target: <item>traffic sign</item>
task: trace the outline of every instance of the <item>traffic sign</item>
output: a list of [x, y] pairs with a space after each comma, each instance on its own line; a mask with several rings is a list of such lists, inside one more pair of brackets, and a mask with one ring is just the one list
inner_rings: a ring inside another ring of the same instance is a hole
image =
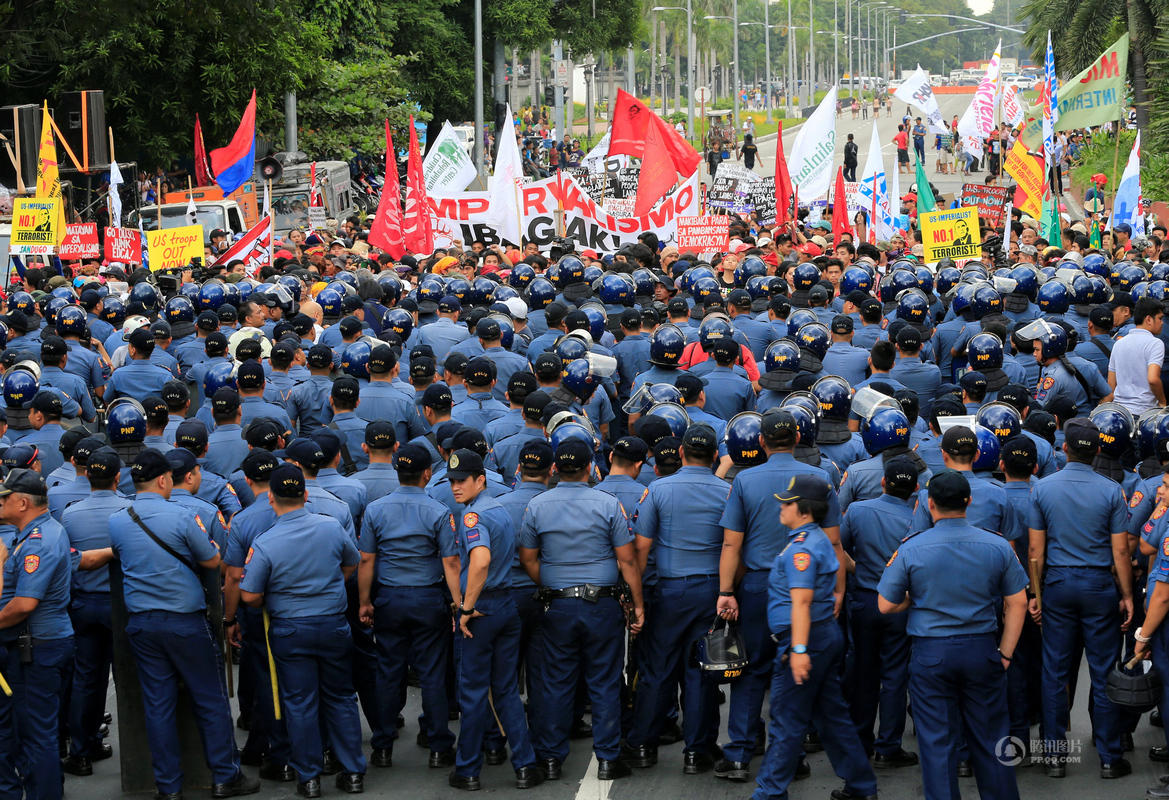
[[703, 86], [695, 88], [695, 101], [701, 104], [704, 104], [710, 102], [711, 98], [710, 88]]

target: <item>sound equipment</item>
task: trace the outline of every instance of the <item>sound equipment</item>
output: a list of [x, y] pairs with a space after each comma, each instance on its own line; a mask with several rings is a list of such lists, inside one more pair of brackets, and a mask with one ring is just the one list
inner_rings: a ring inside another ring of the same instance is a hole
[[[35, 190], [40, 132], [42, 121], [42, 108], [37, 105], [27, 104], [0, 107], [0, 134], [8, 141], [0, 143], [0, 183], [14, 192]], [[19, 161], [21, 186], [17, 182], [17, 169], [9, 152]]]
[[[59, 102], [59, 109], [54, 118], [65, 140], [83, 166], [92, 171], [104, 170], [109, 164], [109, 149], [103, 90], [88, 90], [62, 93]], [[59, 159], [63, 166], [73, 166], [63, 148], [59, 148]]]

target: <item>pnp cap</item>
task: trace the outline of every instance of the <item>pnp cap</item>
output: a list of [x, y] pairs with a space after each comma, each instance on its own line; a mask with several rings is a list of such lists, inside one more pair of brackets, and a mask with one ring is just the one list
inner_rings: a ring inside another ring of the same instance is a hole
[[451, 438], [451, 449], [457, 450], [466, 449], [479, 453], [481, 457], [486, 457], [489, 450], [485, 437], [478, 429], [467, 426], [461, 426]]
[[82, 437], [74, 446], [71, 455], [71, 459], [79, 466], [86, 466], [92, 453], [100, 449], [105, 446], [105, 442], [101, 437], [86, 434], [82, 429]]
[[444, 362], [444, 371], [456, 375], [463, 376], [468, 365], [468, 360], [466, 356], [460, 353], [455, 352], [448, 355]]
[[621, 326], [626, 329], [634, 330], [641, 328], [642, 320], [640, 312], [634, 309], [625, 309], [621, 314], [619, 318]]
[[296, 313], [288, 322], [291, 329], [298, 337], [303, 337], [308, 335], [314, 330], [314, 319], [303, 313]]
[[170, 473], [171, 469], [165, 455], [161, 452], [152, 448], [146, 448], [138, 455], [131, 467], [131, 476], [134, 483], [146, 483], [166, 474]]
[[4, 452], [2, 463], [4, 467], [10, 469], [15, 468], [30, 469], [39, 457], [39, 450], [35, 445], [26, 443], [19, 443], [9, 447]]
[[831, 491], [829, 483], [821, 477], [809, 474], [801, 474], [792, 478], [783, 492], [773, 494], [782, 503], [789, 503], [802, 500], [827, 502]]
[[1007, 440], [1003, 445], [1001, 451], [1001, 459], [1008, 470], [1014, 473], [1029, 472], [1038, 464], [1038, 456], [1036, 444], [1030, 437], [1023, 435], [1016, 435]]
[[554, 354], [549, 352], [545, 352], [538, 355], [533, 363], [533, 369], [538, 379], [546, 381], [551, 381], [557, 379], [560, 375], [563, 368], [561, 359]]
[[1102, 306], [1093, 307], [1089, 314], [1089, 320], [1092, 325], [1103, 332], [1108, 332], [1112, 330], [1113, 324], [1113, 318], [1111, 310]]
[[628, 461], [636, 463], [643, 462], [648, 458], [649, 448], [645, 441], [638, 437], [634, 436], [626, 436], [619, 439], [612, 447], [612, 452]]
[[461, 311], [462, 307], [458, 298], [452, 295], [448, 295], [443, 297], [439, 300], [437, 308], [440, 313], [457, 313]]
[[450, 409], [453, 404], [453, 398], [450, 389], [446, 384], [440, 383], [434, 383], [427, 387], [423, 393], [422, 403], [424, 407], [441, 411]]
[[338, 378], [333, 382], [330, 393], [331, 398], [335, 401], [339, 401], [349, 406], [355, 406], [359, 398], [360, 392], [360, 385], [357, 379], [351, 376], [346, 375]]
[[321, 369], [331, 367], [333, 363], [333, 351], [326, 345], [319, 344], [311, 346], [307, 358], [308, 367], [312, 368]]
[[968, 371], [960, 379], [959, 383], [962, 389], [968, 392], [981, 390], [985, 392], [987, 388], [987, 382], [985, 377], [982, 373], [974, 371]]
[[282, 425], [274, 419], [269, 417], [261, 417], [251, 421], [243, 432], [243, 439], [253, 448], [258, 448], [269, 451], [276, 449], [280, 438], [285, 432]]
[[462, 429], [463, 425], [455, 420], [449, 420], [440, 424], [434, 431], [437, 443], [445, 450], [449, 450], [458, 449], [453, 446], [453, 440], [457, 432]]
[[465, 383], [475, 386], [486, 386], [495, 380], [496, 374], [495, 363], [488, 357], [477, 357], [467, 363], [464, 375]]
[[165, 457], [173, 476], [176, 481], [181, 481], [184, 476], [191, 472], [194, 468], [198, 466], [195, 456], [188, 450], [184, 448], [174, 448], [165, 454]]
[[852, 318], [846, 315], [840, 314], [833, 318], [831, 324], [831, 332], [835, 334], [845, 335], [854, 331], [854, 323]]
[[531, 439], [522, 446], [519, 455], [519, 463], [522, 468], [535, 472], [545, 472], [552, 466], [555, 456], [554, 452], [550, 444], [545, 439]]
[[178, 408], [190, 400], [189, 388], [182, 382], [175, 379], [164, 384], [160, 391], [160, 395], [164, 402], [171, 408]]
[[360, 321], [353, 317], [346, 317], [338, 322], [338, 328], [343, 338], [347, 339], [358, 335], [361, 331], [362, 327]]
[[457, 449], [451, 454], [448, 463], [447, 477], [451, 480], [463, 480], [467, 478], [485, 474], [482, 457], [476, 452], [465, 448]]
[[237, 391], [229, 387], [223, 387], [216, 391], [212, 399], [212, 410], [214, 415], [225, 415], [232, 414], [240, 408], [240, 398]]
[[50, 416], [61, 416], [63, 405], [60, 394], [56, 391], [52, 391], [47, 389], [42, 389], [34, 395], [30, 405], [30, 410], [34, 410]]
[[809, 290], [809, 299], [821, 302], [827, 301], [828, 297], [828, 292], [826, 288], [820, 284], [816, 284]]
[[750, 309], [752, 300], [750, 293], [743, 289], [734, 289], [728, 295], [726, 305], [741, 309]]
[[272, 496], [289, 499], [300, 498], [304, 496], [306, 488], [305, 478], [302, 470], [294, 465], [285, 463], [276, 467], [269, 474], [269, 490]]
[[702, 423], [689, 425], [682, 439], [685, 450], [712, 456], [717, 453], [718, 447], [717, 435], [711, 426]]
[[998, 391], [997, 401], [1005, 403], [1015, 408], [1021, 412], [1028, 407], [1030, 400], [1030, 395], [1022, 385], [1016, 384], [1008, 384]]
[[197, 453], [206, 448], [208, 441], [208, 432], [206, 426], [200, 419], [188, 419], [179, 424], [175, 436], [175, 446], [184, 447]]
[[241, 364], [237, 371], [237, 385], [241, 391], [255, 391], [263, 388], [265, 380], [263, 367], [258, 361], [252, 360], [248, 360]]
[[421, 473], [432, 465], [431, 453], [421, 445], [409, 444], [403, 444], [397, 452], [397, 470], [406, 473]]
[[654, 460], [656, 464], [662, 467], [668, 467], [675, 468], [681, 466], [681, 459], [679, 451], [681, 444], [680, 440], [672, 436], [665, 436], [657, 441], [653, 448]]
[[964, 506], [969, 502], [971, 495], [969, 482], [963, 473], [950, 469], [946, 469], [932, 476], [928, 484], [927, 491], [928, 497], [937, 504], [949, 508]]
[[527, 419], [534, 421], [540, 420], [546, 406], [551, 402], [551, 398], [546, 392], [537, 390], [532, 392], [525, 397], [523, 408], [523, 416]]
[[171, 338], [172, 334], [171, 327], [167, 321], [163, 320], [157, 320], [150, 324], [150, 332], [155, 339], [166, 339]]
[[956, 456], [971, 456], [978, 452], [977, 436], [968, 426], [955, 426], [948, 429], [942, 437], [941, 448], [943, 452]]
[[273, 454], [267, 450], [261, 449], [254, 449], [243, 459], [241, 467], [247, 479], [259, 483], [268, 482], [271, 474], [280, 463]]
[[326, 465], [330, 463], [339, 456], [343, 442], [338, 432], [328, 428], [322, 428], [313, 432], [310, 437], [320, 448], [325, 458], [320, 462], [322, 466]]
[[682, 371], [678, 376], [674, 384], [682, 395], [684, 402], [691, 403], [697, 400], [699, 394], [703, 391], [707, 381], [700, 376], [687, 371]]
[[779, 409], [773, 409], [765, 413], [761, 419], [761, 433], [764, 437], [784, 443], [794, 441], [798, 432], [798, 423], [790, 412]]
[[859, 289], [855, 289], [844, 296], [845, 301], [850, 303], [859, 307], [871, 296]]
[[411, 379], [418, 380], [422, 380], [433, 379], [436, 374], [436, 367], [435, 360], [431, 357], [424, 356], [411, 359], [409, 372]]
[[221, 355], [227, 351], [228, 343], [226, 336], [221, 332], [217, 330], [209, 334], [204, 341], [204, 349], [206, 354], [211, 355]]
[[316, 440], [306, 437], [298, 437], [287, 444], [283, 450], [274, 451], [275, 457], [287, 459], [314, 470], [325, 463], [325, 454], [321, 446]]
[[397, 442], [396, 432], [392, 423], [385, 420], [374, 420], [367, 425], [364, 434], [364, 443], [372, 449], [385, 450], [392, 449]]
[[42, 340], [41, 347], [41, 354], [43, 359], [58, 359], [68, 354], [68, 347], [64, 340], [58, 336], [47, 336]]
[[486, 341], [496, 340], [501, 338], [501, 330], [498, 321], [490, 318], [483, 318], [478, 321], [475, 326], [475, 335], [479, 338]]
[[20, 493], [39, 496], [47, 496], [47, 488], [43, 477], [33, 470], [17, 468], [8, 473], [0, 487], [0, 497], [6, 496], [13, 493]]
[[1095, 423], [1087, 417], [1073, 417], [1067, 421], [1064, 427], [1065, 441], [1069, 448], [1084, 450], [1096, 450], [1099, 446], [1099, 431]]
[[890, 494], [907, 495], [916, 486], [918, 479], [917, 473], [913, 463], [907, 456], [898, 456], [885, 461], [884, 470], [885, 491]]
[[649, 415], [640, 417], [634, 426], [634, 433], [651, 447], [655, 449], [655, 456], [657, 443], [663, 439], [672, 437], [672, 430], [664, 418], [656, 415]]
[[105, 481], [117, 477], [120, 471], [122, 463], [116, 452], [111, 447], [102, 446], [89, 453], [86, 462], [86, 469], [87, 477], [100, 481]]
[[555, 452], [555, 463], [558, 470], [563, 473], [574, 473], [587, 468], [592, 462], [592, 450], [587, 444], [579, 439], [569, 439], [560, 443]]
[[507, 386], [507, 393], [510, 400], [514, 403], [522, 403], [527, 396], [539, 388], [539, 384], [537, 379], [534, 374], [525, 370], [514, 372], [509, 378]]
[[922, 344], [921, 335], [917, 328], [912, 325], [906, 325], [898, 331], [896, 338], [896, 343], [898, 347], [904, 351], [913, 352], [920, 349]]
[[368, 364], [369, 370], [371, 374], [388, 374], [398, 364], [398, 358], [393, 349], [389, 345], [375, 345], [370, 352]]
[[202, 311], [196, 319], [196, 327], [200, 330], [211, 332], [217, 331], [219, 327], [219, 318], [216, 312], [210, 311]]
[[135, 348], [136, 351], [144, 351], [151, 350], [154, 344], [154, 340], [152, 335], [147, 327], [139, 327], [124, 337], [128, 344]]

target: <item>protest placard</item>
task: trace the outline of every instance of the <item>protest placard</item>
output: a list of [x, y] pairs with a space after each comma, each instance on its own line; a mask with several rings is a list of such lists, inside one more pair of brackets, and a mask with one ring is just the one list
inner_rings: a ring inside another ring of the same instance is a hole
[[79, 223], [75, 224], [66, 224], [65, 235], [59, 247], [58, 254], [63, 259], [95, 258], [100, 256], [101, 250], [98, 240], [97, 223]]
[[729, 246], [729, 218], [725, 214], [693, 217], [679, 217], [677, 221], [677, 246], [680, 251], [693, 250], [697, 252], [726, 252]]
[[186, 267], [194, 257], [203, 258], [204, 252], [203, 225], [193, 225], [146, 232], [149, 262], [152, 271], [178, 267]]
[[955, 260], [979, 258], [981, 250], [981, 236], [978, 221], [978, 208], [971, 206], [966, 206], [955, 209], [921, 213], [918, 218], [924, 251], [924, 258], [927, 263], [935, 263], [944, 257]]

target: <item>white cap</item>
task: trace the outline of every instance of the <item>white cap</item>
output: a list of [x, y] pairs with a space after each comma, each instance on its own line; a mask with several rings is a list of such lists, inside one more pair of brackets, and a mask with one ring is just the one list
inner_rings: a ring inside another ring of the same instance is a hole
[[528, 315], [528, 308], [525, 302], [518, 297], [513, 297], [503, 301], [503, 305], [507, 306], [509, 315], [514, 319], [526, 319]]

